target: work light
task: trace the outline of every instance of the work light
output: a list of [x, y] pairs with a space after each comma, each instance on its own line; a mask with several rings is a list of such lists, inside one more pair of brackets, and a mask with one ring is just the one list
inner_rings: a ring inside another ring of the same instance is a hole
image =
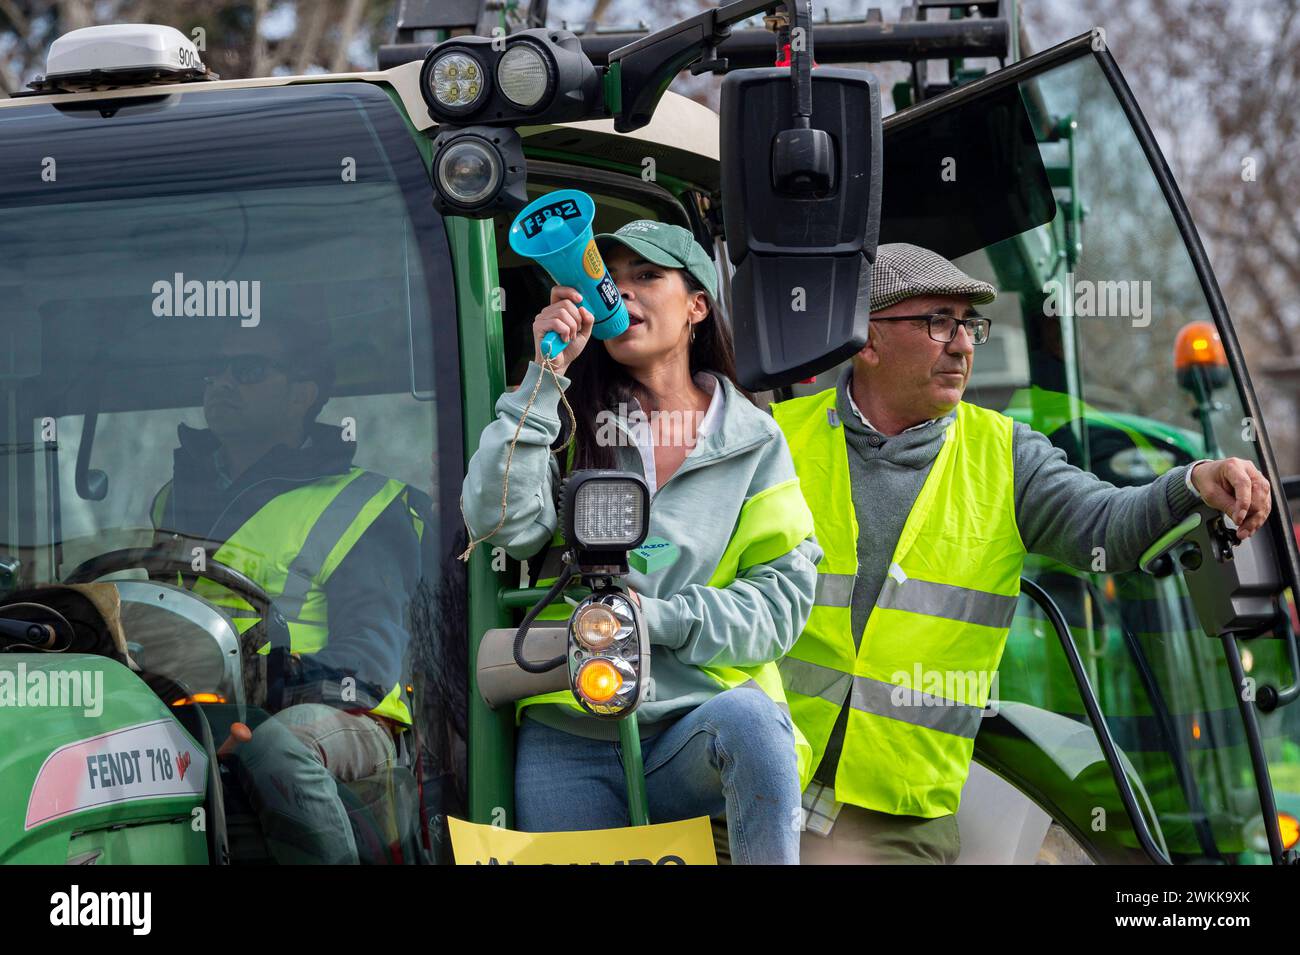
[[579, 569], [585, 573], [602, 572], [618, 574], [627, 573], [626, 554], [644, 541], [648, 532], [649, 512], [649, 492], [644, 480], [634, 473], [618, 471], [587, 470], [575, 472], [566, 480], [561, 493], [561, 509], [566, 539], [575, 553]]
[[610, 585], [598, 590], [580, 602], [570, 622], [567, 658], [570, 687], [581, 706], [593, 715], [609, 718], [622, 718], [632, 712], [643, 698], [647, 687], [650, 658], [647, 638], [632, 600], [623, 589]]
[[560, 521], [567, 542], [570, 572], [578, 572], [593, 591], [577, 605], [569, 623], [566, 655], [570, 689], [581, 706], [592, 715], [616, 720], [628, 716], [645, 696], [648, 683], [650, 656], [648, 639], [635, 603], [618, 578], [628, 573], [627, 552], [643, 543], [649, 530], [649, 490], [644, 480], [635, 473], [610, 470], [583, 470], [570, 474], [561, 489]]
[[457, 127], [443, 126], [434, 141], [433, 178], [437, 196], [435, 204], [441, 214], [486, 218], [503, 211], [514, 212], [528, 204], [524, 186], [525, 168], [521, 142], [516, 131], [491, 127]]
[[499, 156], [488, 143], [476, 137], [462, 137], [442, 151], [438, 159], [436, 175], [439, 187], [446, 196], [461, 205], [474, 206], [491, 196], [500, 187], [503, 177], [503, 167]]
[[498, 62], [496, 74], [497, 84], [503, 96], [520, 109], [531, 110], [544, 100], [549, 92], [553, 77], [550, 60], [542, 50], [528, 42], [518, 42], [509, 47]]
[[625, 638], [630, 631], [632, 621], [630, 613], [620, 607], [617, 613], [614, 608], [602, 603], [589, 603], [573, 616], [573, 628], [575, 637], [583, 646], [592, 651], [600, 651], [608, 649], [617, 640]]
[[462, 47], [452, 47], [431, 58], [424, 71], [424, 82], [434, 104], [445, 113], [452, 115], [461, 115], [472, 111], [484, 97], [487, 90], [487, 78], [482, 61]]
[[525, 119], [557, 123], [608, 116], [603, 101], [601, 81], [594, 65], [583, 53], [579, 37], [566, 30], [534, 28], [503, 37], [456, 36], [430, 49], [421, 71], [420, 89], [431, 117], [440, 123], [446, 122], [509, 127]]

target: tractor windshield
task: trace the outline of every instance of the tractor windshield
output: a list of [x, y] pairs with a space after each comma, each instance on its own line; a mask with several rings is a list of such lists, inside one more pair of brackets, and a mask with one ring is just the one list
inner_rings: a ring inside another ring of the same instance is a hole
[[[429, 841], [420, 821], [455, 805], [465, 676], [454, 640], [441, 652], [455, 575], [439, 565], [452, 550], [460, 469], [459, 380], [454, 348], [435, 349], [435, 322], [453, 342], [456, 304], [447, 234], [432, 207], [427, 167], [400, 111], [377, 85], [340, 84], [199, 92], [11, 108], [0, 112], [0, 544], [7, 591], [70, 580], [145, 578], [187, 588], [232, 621], [241, 636], [248, 705], [269, 712], [301, 701], [374, 717], [405, 776], [366, 781], [380, 763], [355, 767], [346, 799], [362, 860], [400, 856]], [[212, 728], [219, 745], [236, 713]], [[419, 788], [444, 806], [416, 806]], [[385, 795], [387, 816], [373, 810], [375, 794]], [[137, 647], [148, 670], [149, 647]]]

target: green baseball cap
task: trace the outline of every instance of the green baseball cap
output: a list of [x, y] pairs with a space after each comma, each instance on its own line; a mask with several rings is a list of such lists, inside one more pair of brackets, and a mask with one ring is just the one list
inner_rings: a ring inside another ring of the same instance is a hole
[[689, 231], [682, 227], [652, 220], [641, 219], [629, 222], [613, 233], [598, 234], [594, 238], [603, 255], [609, 241], [617, 242], [625, 246], [645, 260], [661, 266], [686, 270], [703, 286], [713, 300], [717, 301], [717, 273], [712, 259]]

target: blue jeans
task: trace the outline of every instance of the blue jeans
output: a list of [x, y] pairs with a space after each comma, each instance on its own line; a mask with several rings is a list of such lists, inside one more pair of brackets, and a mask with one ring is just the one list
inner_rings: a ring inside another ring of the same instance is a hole
[[[793, 731], [788, 715], [756, 687], [740, 687], [723, 692], [691, 711], [666, 730], [642, 744], [650, 818], [655, 823], [726, 814], [732, 861], [738, 864], [797, 864], [799, 859], [801, 810]], [[617, 742], [590, 739], [551, 728], [526, 717], [518, 734], [515, 785], [517, 824], [522, 831], [572, 831], [624, 827], [630, 825], [621, 750]]]

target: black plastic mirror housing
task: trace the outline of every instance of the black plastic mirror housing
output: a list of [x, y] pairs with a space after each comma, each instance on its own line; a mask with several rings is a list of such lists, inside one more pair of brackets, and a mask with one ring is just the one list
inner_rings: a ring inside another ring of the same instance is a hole
[[740, 382], [752, 391], [781, 387], [817, 374], [848, 358], [866, 343], [869, 315], [870, 266], [876, 253], [881, 207], [881, 112], [877, 79], [866, 71], [821, 67], [812, 71], [812, 116], [809, 126], [799, 126], [793, 117], [790, 71], [783, 67], [734, 71], [723, 80], [721, 104], [721, 155], [724, 218], [729, 256], [737, 269], [732, 279], [732, 317]]

